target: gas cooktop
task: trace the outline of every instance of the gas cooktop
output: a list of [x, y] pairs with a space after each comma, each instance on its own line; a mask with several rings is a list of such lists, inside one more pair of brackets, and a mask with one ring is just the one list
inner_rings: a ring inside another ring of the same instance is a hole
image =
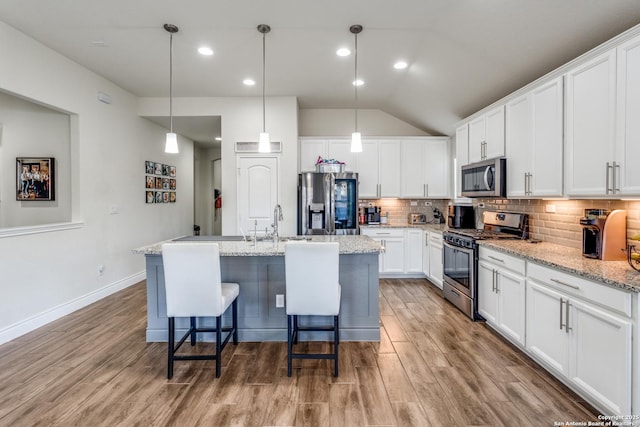
[[520, 236], [508, 233], [490, 230], [478, 229], [450, 229], [446, 232], [472, 238], [476, 240], [495, 239], [519, 239], [522, 237]]

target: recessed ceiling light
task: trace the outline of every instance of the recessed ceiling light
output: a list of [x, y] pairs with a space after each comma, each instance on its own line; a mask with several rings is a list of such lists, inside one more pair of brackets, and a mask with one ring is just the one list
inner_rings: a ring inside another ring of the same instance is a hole
[[92, 43], [90, 44], [95, 47], [108, 47], [107, 43], [103, 41], [99, 40], [98, 40], [90, 42]]
[[349, 56], [351, 53], [351, 51], [347, 48], [339, 48], [336, 52], [337, 55], [343, 57]]
[[362, 86], [364, 83], [364, 81], [360, 79], [358, 79], [354, 81], [351, 83], [355, 86]]
[[221, 137], [215, 137], [216, 142], [217, 141], [221, 141], [222, 140]]
[[255, 81], [252, 79], [251, 79], [248, 78], [243, 80], [243, 84], [247, 86], [251, 86], [255, 85]]
[[392, 66], [396, 69], [401, 70], [407, 68], [408, 64], [406, 62], [402, 61], [398, 61]]
[[214, 53], [212, 49], [208, 47], [204, 46], [198, 48], [198, 52], [202, 55], [206, 56], [210, 56]]

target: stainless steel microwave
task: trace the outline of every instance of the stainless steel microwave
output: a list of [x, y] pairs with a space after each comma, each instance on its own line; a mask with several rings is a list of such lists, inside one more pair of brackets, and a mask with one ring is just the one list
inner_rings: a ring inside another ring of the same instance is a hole
[[506, 158], [496, 158], [480, 162], [465, 165], [461, 167], [461, 195], [465, 197], [506, 197]]

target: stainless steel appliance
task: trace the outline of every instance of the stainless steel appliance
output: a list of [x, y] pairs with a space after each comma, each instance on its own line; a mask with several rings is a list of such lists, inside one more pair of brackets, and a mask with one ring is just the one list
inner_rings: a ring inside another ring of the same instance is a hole
[[358, 174], [346, 172], [340, 173], [322, 173], [306, 172], [299, 174], [298, 185], [298, 224], [297, 231], [298, 235], [353, 234], [358, 234], [359, 229], [358, 222]]
[[584, 217], [580, 219], [580, 224], [583, 225], [583, 249], [582, 253], [584, 257], [605, 260], [623, 260], [627, 258], [626, 249], [626, 210], [585, 209]]
[[489, 239], [528, 239], [529, 220], [527, 214], [484, 211], [483, 216], [484, 229], [451, 229], [443, 233], [443, 296], [469, 317], [474, 320], [484, 320], [477, 312], [477, 298], [478, 240]]
[[425, 214], [415, 213], [410, 213], [408, 217], [408, 223], [411, 224], [426, 224], [427, 222], [426, 216]]
[[497, 158], [461, 166], [461, 194], [465, 197], [506, 197], [506, 158]]
[[460, 228], [475, 228], [475, 212], [473, 206], [467, 205], [448, 205], [448, 213], [447, 224], [449, 228], [459, 229]]
[[370, 206], [368, 207], [364, 207], [360, 208], [362, 212], [363, 217], [362, 224], [373, 225], [380, 225], [380, 211], [381, 213], [380, 207], [374, 206]]

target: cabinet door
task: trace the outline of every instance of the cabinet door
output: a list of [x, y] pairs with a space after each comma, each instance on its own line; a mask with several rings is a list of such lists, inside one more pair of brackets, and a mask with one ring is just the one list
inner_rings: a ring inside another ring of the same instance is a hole
[[532, 132], [531, 95], [527, 94], [509, 102], [506, 106], [506, 157], [508, 158], [507, 177], [507, 195], [510, 197], [522, 197], [528, 195], [528, 185], [529, 181], [528, 174], [532, 172], [530, 162], [532, 147], [531, 140]]
[[422, 244], [422, 238], [423, 232], [419, 229], [407, 229], [405, 236], [405, 273], [423, 273]]
[[516, 342], [524, 346], [525, 344], [525, 314], [526, 310], [525, 303], [526, 286], [524, 277], [503, 269], [498, 269], [496, 276], [496, 294], [498, 302], [498, 321], [497, 325], [500, 330]]
[[[563, 81], [560, 77], [533, 90], [531, 94], [532, 116], [532, 149], [529, 153], [531, 161], [529, 182], [531, 195], [539, 197], [547, 196], [562, 196], [563, 192], [563, 116], [564, 112], [563, 105]], [[514, 166], [510, 158], [508, 169]]]
[[461, 197], [461, 174], [460, 167], [469, 163], [469, 124], [465, 124], [459, 127], [456, 131], [456, 150], [455, 154], [456, 158], [454, 163], [455, 167], [454, 174], [455, 197]]
[[400, 197], [401, 193], [401, 181], [400, 177], [401, 159], [401, 146], [400, 141], [379, 141], [379, 173], [380, 197]]
[[422, 251], [423, 257], [422, 264], [423, 272], [426, 277], [430, 277], [430, 262], [429, 239], [429, 235], [427, 231], [424, 231], [422, 238]]
[[612, 184], [611, 174], [606, 162], [613, 162], [614, 157], [615, 117], [615, 86], [616, 72], [615, 53], [614, 49], [568, 72], [566, 76], [566, 83], [565, 176], [566, 194], [572, 196], [599, 196], [608, 194]]
[[640, 37], [637, 37], [619, 46], [617, 51], [618, 65], [617, 69], [618, 75], [617, 81], [618, 89], [616, 163], [616, 180], [621, 195], [640, 195], [640, 168], [637, 163], [640, 158], [640, 103]]
[[362, 140], [363, 151], [358, 154], [357, 167], [357, 171], [359, 175], [359, 198], [368, 199], [379, 198], [378, 191], [379, 159], [378, 142], [370, 140]]
[[328, 158], [337, 160], [345, 163], [345, 171], [352, 172], [356, 171], [356, 160], [358, 153], [351, 153], [351, 140], [328, 140]]
[[571, 350], [571, 362], [570, 379], [581, 389], [601, 404], [608, 412], [616, 414], [631, 414], [632, 348], [632, 325], [630, 321], [621, 319], [589, 304], [570, 300]]
[[404, 273], [404, 261], [405, 256], [404, 249], [404, 239], [400, 237], [386, 237], [384, 240], [385, 249], [384, 260], [384, 267], [382, 272], [387, 273]]
[[469, 132], [468, 149], [469, 163], [477, 162], [482, 160], [484, 152], [483, 145], [486, 140], [486, 119], [484, 115], [469, 122]]
[[[425, 190], [427, 198], [435, 198], [442, 199], [449, 198], [449, 183], [450, 179], [449, 168], [449, 138], [426, 140], [424, 148], [424, 158], [423, 162]], [[403, 165], [403, 171], [407, 171], [407, 167]]]
[[478, 313], [481, 315], [490, 323], [497, 326], [497, 297], [495, 291], [495, 278], [494, 267], [492, 264], [482, 261], [478, 262], [478, 297], [477, 295]]
[[402, 156], [402, 168], [401, 172], [402, 176], [402, 197], [409, 198], [422, 198], [426, 196], [425, 180], [425, 176], [424, 172], [428, 169], [425, 163], [426, 142], [423, 140], [406, 140], [401, 142]]
[[430, 240], [429, 244], [430, 254], [430, 280], [437, 286], [442, 290], [443, 284], [443, 266], [442, 253], [443, 249], [442, 242], [434, 242], [434, 238], [430, 235]]
[[315, 165], [318, 158], [320, 156], [324, 158], [327, 157], [327, 140], [301, 139], [299, 145], [300, 149], [299, 156], [299, 171], [304, 172], [315, 171]]
[[533, 355], [547, 366], [563, 376], [568, 376], [569, 351], [568, 335], [562, 325], [565, 319], [566, 299], [564, 295], [550, 289], [527, 278], [526, 293], [526, 328], [527, 334], [526, 347]]
[[505, 150], [505, 115], [504, 104], [486, 113], [486, 134], [485, 159], [489, 159], [504, 156]]

